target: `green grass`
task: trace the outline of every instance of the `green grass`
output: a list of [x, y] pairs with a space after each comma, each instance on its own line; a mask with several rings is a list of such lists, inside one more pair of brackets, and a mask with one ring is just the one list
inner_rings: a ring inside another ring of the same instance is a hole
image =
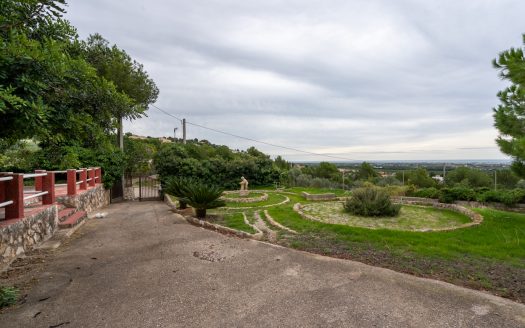
[[15, 304], [18, 298], [19, 292], [19, 290], [15, 288], [11, 287], [0, 287], [0, 308], [9, 306]]
[[217, 224], [234, 229], [243, 231], [252, 234], [256, 233], [256, 231], [250, 226], [245, 223], [243, 218], [243, 214], [239, 212], [235, 213], [232, 213], [221, 216], [216, 220], [213, 221], [213, 223]]
[[381, 228], [399, 230], [406, 230], [410, 231], [426, 229], [453, 228], [472, 221], [468, 216], [450, 210], [438, 209], [431, 207], [408, 205], [403, 205], [398, 216], [392, 217], [369, 217], [354, 215], [345, 212], [343, 206], [342, 202], [320, 202], [308, 204], [303, 208], [303, 212], [317, 218], [323, 222], [334, 224], [342, 224], [351, 226], [377, 229]]
[[223, 197], [228, 198], [253, 198], [260, 197], [264, 194], [261, 192], [249, 192], [249, 194], [245, 196], [240, 196], [240, 193], [236, 192], [237, 193], [232, 193], [224, 194]]
[[242, 209], [248, 207], [257, 207], [275, 204], [277, 204], [285, 200], [286, 198], [287, 197], [277, 193], [269, 192], [268, 195], [268, 199], [264, 201], [259, 202], [247, 203], [239, 203], [227, 202], [226, 207], [237, 208]]
[[293, 192], [299, 194], [304, 191], [305, 192], [312, 194], [316, 194], [333, 193], [338, 197], [347, 196], [351, 195], [351, 192], [347, 190], [337, 189], [320, 188], [302, 187], [291, 187], [293, 188], [288, 188], [283, 191]]
[[271, 208], [267, 210], [273, 218], [280, 223], [297, 231], [308, 233], [326, 233], [331, 235], [341, 242], [371, 244], [382, 249], [396, 249], [426, 256], [441, 257], [448, 259], [460, 259], [466, 256], [471, 256], [493, 260], [502, 261], [525, 269], [525, 215], [486, 209], [476, 211], [484, 216], [484, 222], [478, 226], [442, 232], [412, 232], [381, 229], [369, 229], [336, 224], [330, 224], [305, 220], [289, 206], [286, 207]]

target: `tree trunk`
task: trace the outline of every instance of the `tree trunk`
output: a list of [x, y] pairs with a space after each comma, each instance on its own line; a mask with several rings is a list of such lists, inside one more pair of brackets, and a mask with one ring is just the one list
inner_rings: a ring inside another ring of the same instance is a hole
[[196, 208], [195, 210], [197, 218], [205, 218], [206, 216], [206, 209], [204, 209]]

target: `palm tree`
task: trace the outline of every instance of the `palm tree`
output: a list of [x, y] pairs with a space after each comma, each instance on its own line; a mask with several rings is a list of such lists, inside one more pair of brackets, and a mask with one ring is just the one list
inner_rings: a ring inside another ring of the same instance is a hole
[[187, 185], [184, 189], [186, 194], [182, 199], [195, 209], [195, 213], [198, 218], [206, 218], [206, 210], [209, 209], [220, 207], [225, 205], [225, 202], [218, 198], [222, 197], [223, 189], [217, 186], [212, 185], [208, 185], [204, 183], [195, 181]]
[[194, 182], [192, 179], [181, 177], [172, 176], [167, 179], [165, 186], [165, 192], [170, 195], [175, 196], [179, 201], [179, 209], [184, 209], [187, 207], [187, 203], [183, 200], [186, 195], [186, 187]]

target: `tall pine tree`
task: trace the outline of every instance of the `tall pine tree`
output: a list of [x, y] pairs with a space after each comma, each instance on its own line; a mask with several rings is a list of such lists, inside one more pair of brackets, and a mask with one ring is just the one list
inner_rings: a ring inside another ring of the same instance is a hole
[[513, 157], [513, 171], [520, 177], [525, 178], [525, 59], [524, 55], [525, 41], [525, 33], [523, 39], [524, 48], [512, 48], [499, 54], [498, 58], [493, 60], [494, 67], [500, 71], [500, 77], [511, 82], [510, 86], [497, 93], [501, 103], [494, 110], [495, 127], [499, 130], [500, 134], [496, 140], [502, 152]]

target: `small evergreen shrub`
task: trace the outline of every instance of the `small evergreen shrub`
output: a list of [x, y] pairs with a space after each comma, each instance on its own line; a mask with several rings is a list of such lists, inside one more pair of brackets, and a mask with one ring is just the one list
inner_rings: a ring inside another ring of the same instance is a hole
[[165, 185], [163, 189], [165, 193], [176, 197], [179, 201], [179, 208], [184, 210], [187, 206], [186, 201], [185, 203], [184, 198], [187, 192], [185, 188], [195, 182], [193, 179], [181, 177], [172, 176], [167, 179]]
[[441, 192], [439, 198], [440, 202], [447, 203], [452, 203], [457, 200], [470, 201], [477, 200], [476, 193], [473, 189], [466, 187], [457, 186], [452, 188], [445, 188], [441, 189]]
[[18, 296], [19, 292], [16, 288], [10, 287], [0, 287], [0, 308], [12, 305], [16, 303]]
[[387, 216], [398, 216], [401, 206], [401, 205], [392, 203], [387, 192], [381, 189], [374, 187], [367, 187], [363, 188], [360, 188], [353, 190], [352, 195], [344, 204], [345, 211], [355, 215], [374, 217]]
[[183, 201], [193, 207], [198, 218], [206, 218], [206, 210], [223, 206], [226, 204], [223, 200], [219, 199], [222, 195], [224, 190], [221, 188], [213, 185], [209, 185], [201, 182], [194, 181], [186, 186], [184, 189], [184, 196], [179, 200]]
[[439, 189], [432, 187], [428, 188], [423, 188], [416, 190], [413, 192], [412, 192], [410, 196], [426, 198], [430, 198], [435, 199], [439, 198], [441, 193]]
[[502, 203], [508, 206], [512, 206], [523, 201], [525, 197], [525, 190], [519, 189], [515, 189], [511, 190], [492, 190], [486, 191], [478, 196], [477, 200], [480, 202], [497, 202]]

